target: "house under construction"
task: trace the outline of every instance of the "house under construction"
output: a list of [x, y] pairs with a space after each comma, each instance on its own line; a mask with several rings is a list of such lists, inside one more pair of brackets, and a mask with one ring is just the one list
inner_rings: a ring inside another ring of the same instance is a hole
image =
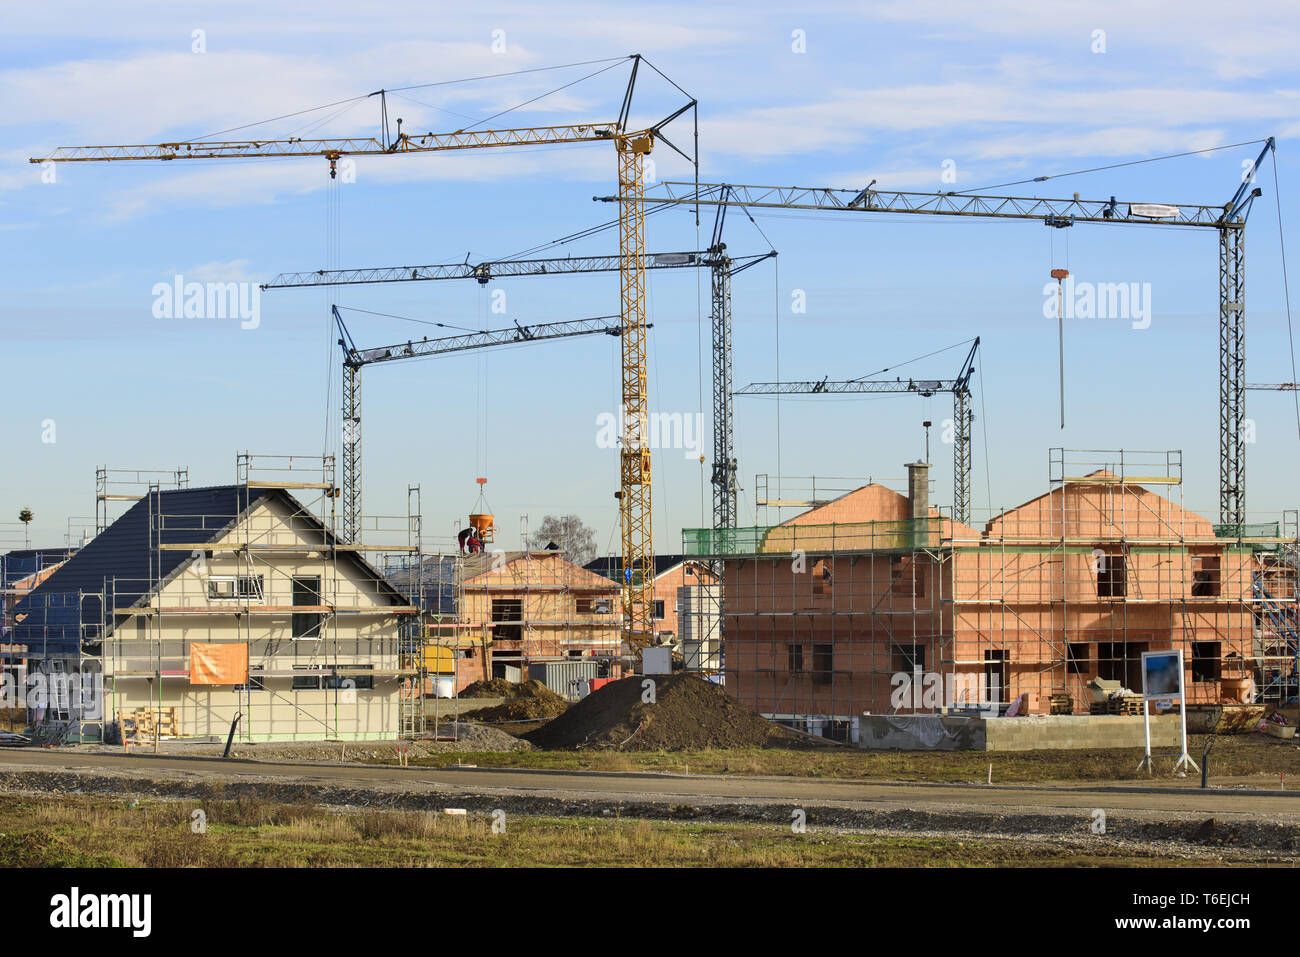
[[414, 690], [419, 671], [419, 606], [380, 573], [375, 563], [395, 554], [419, 557], [418, 489], [409, 515], [368, 519], [365, 544], [335, 537], [333, 458], [240, 455], [235, 484], [202, 488], [149, 488], [131, 507], [15, 604], [7, 624], [8, 640], [25, 648], [28, 668], [48, 690], [28, 709], [33, 725], [45, 739], [97, 741], [190, 737], [245, 740], [374, 739], [417, 733], [423, 728], [423, 701]]
[[[1272, 522], [1238, 526], [1216, 525], [1181, 505], [1181, 453], [1106, 453], [1103, 461], [1083, 461], [1098, 454], [1052, 450], [1050, 490], [1029, 502], [993, 515], [979, 527], [954, 521], [929, 505], [928, 464], [910, 463], [907, 496], [872, 483], [774, 526], [684, 530], [684, 551], [724, 569], [721, 603], [727, 689], [764, 715], [810, 723], [831, 736], [845, 734], [853, 719], [865, 713], [934, 712], [989, 698], [1004, 705], [1025, 693], [1029, 713], [1059, 710], [1068, 694], [1076, 713], [1086, 709], [1085, 683], [1095, 677], [1113, 679], [1140, 694], [1142, 651], [1183, 649], [1189, 703], [1238, 699], [1249, 682], [1263, 700], [1286, 698], [1297, 691], [1296, 520], [1293, 511]], [[934, 674], [942, 696], [897, 696], [898, 688]]]
[[619, 589], [615, 583], [568, 560], [561, 549], [532, 549], [520, 551], [491, 550], [465, 554], [440, 554], [421, 556], [418, 576], [408, 566], [389, 569], [389, 577], [403, 592], [413, 592], [406, 583], [418, 581], [424, 596], [426, 629], [425, 661], [430, 683], [451, 683], [444, 693], [458, 692], [475, 681], [501, 677], [516, 681], [536, 677], [563, 694], [568, 691], [569, 677], [600, 678], [621, 675], [619, 658], [621, 651]]

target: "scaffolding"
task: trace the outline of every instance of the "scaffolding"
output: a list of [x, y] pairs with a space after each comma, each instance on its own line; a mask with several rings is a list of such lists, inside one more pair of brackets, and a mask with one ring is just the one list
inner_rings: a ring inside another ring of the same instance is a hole
[[65, 592], [25, 594], [16, 598], [6, 619], [0, 651], [8, 692], [18, 697], [14, 705], [25, 710], [33, 741], [43, 744], [58, 744], [102, 739], [104, 714], [102, 670], [102, 630], [103, 594], [79, 590]]
[[[73, 701], [80, 698], [81, 659], [77, 651], [86, 636], [83, 621], [98, 624], [100, 596], [77, 592], [30, 600], [31, 593], [75, 552], [71, 548], [54, 549], [23, 549], [0, 554], [0, 699], [0, 707], [7, 709], [9, 730], [13, 730], [14, 717], [20, 713], [43, 724], [42, 742], [61, 741], [80, 732], [73, 722], [80, 709]], [[30, 677], [41, 682], [41, 694], [33, 696]]]
[[[422, 660], [412, 650], [418, 635], [419, 606], [404, 603], [376, 566], [396, 554], [420, 557], [419, 489], [408, 490], [408, 515], [365, 517], [359, 541], [342, 543], [334, 533], [336, 489], [333, 457], [239, 454], [233, 487], [164, 491], [157, 483], [146, 492], [147, 566], [143, 577], [120, 575], [106, 579], [97, 651], [106, 684], [105, 724], [121, 728], [145, 715], [156, 739], [170, 729], [175, 736], [224, 738], [232, 733], [241, 741], [358, 739], [416, 735], [423, 731]], [[244, 645], [248, 674], [241, 684], [216, 687], [192, 684], [191, 657], [195, 644]], [[181, 491], [190, 498], [185, 503], [170, 496]]]
[[[410, 699], [407, 703], [408, 722], [413, 737], [417, 725], [421, 734], [428, 728], [424, 698], [432, 696], [457, 701], [452, 725], [459, 714], [457, 692], [461, 685], [461, 660], [465, 644], [456, 609], [460, 607], [458, 566], [459, 556], [451, 551], [451, 542], [424, 540], [418, 553], [384, 556], [384, 576], [420, 610], [418, 615], [404, 623], [401, 638], [403, 659], [415, 673], [410, 684]], [[431, 731], [435, 739], [445, 738], [441, 723], [441, 711], [437, 708]]]
[[[621, 673], [619, 583], [570, 561], [569, 539], [542, 543], [531, 540], [526, 514], [519, 519], [520, 550], [496, 548], [475, 553], [455, 553], [446, 565], [452, 575], [455, 607], [445, 621], [455, 620], [456, 637], [473, 674], [468, 680], [499, 678], [528, 681], [533, 665], [552, 666], [555, 662], [580, 660], [589, 665], [590, 677], [610, 677]], [[458, 680], [457, 687], [469, 682]]]
[[957, 711], [974, 704], [1002, 709], [1022, 695], [1033, 712], [1089, 709], [1092, 678], [1108, 679], [1141, 693], [1141, 652], [1166, 648], [1183, 648], [1189, 704], [1237, 700], [1249, 686], [1265, 702], [1295, 697], [1300, 654], [1297, 638], [1296, 512], [1231, 526], [1217, 525], [1183, 507], [1181, 453], [1052, 449], [1049, 459], [1049, 491], [1019, 507], [992, 512], [966, 525], [914, 498], [882, 490], [849, 493], [873, 504], [880, 519], [819, 524], [817, 509], [775, 526], [684, 530], [683, 553], [725, 568], [717, 609], [723, 629], [723, 672], [728, 691], [757, 711], [832, 737], [847, 737], [861, 714]]
[[134, 503], [144, 498], [146, 492], [152, 488], [185, 488], [189, 486], [189, 468], [163, 469], [146, 469], [112, 468], [106, 466], [96, 469], [96, 512], [94, 528], [96, 534], [103, 531], [118, 517], [116, 503]]

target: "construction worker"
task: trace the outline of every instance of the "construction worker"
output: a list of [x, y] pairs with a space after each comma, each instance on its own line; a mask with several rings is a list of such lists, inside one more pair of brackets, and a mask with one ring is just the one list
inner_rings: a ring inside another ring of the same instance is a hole
[[461, 531], [458, 535], [458, 542], [462, 555], [467, 551], [472, 554], [482, 552], [482, 543], [477, 536], [477, 529], [473, 526], [469, 526]]

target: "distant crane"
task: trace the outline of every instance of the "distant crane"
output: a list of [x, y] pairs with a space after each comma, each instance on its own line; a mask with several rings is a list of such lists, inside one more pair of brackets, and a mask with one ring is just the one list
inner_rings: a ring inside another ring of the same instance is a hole
[[[714, 454], [711, 481], [713, 486], [714, 520], [715, 528], [735, 528], [737, 520], [737, 461], [734, 454], [733, 419], [731, 407], [732, 369], [732, 312], [731, 279], [755, 264], [777, 256], [776, 252], [730, 256], [722, 239], [726, 206], [720, 206], [716, 218], [709, 250], [652, 254], [646, 256], [646, 271], [679, 268], [710, 268], [711, 277], [711, 305]], [[267, 289], [459, 279], [473, 279], [483, 286], [496, 279], [546, 275], [566, 275], [615, 271], [619, 269], [619, 256], [575, 257], [507, 260], [470, 263], [327, 270], [283, 273], [261, 287]], [[583, 233], [592, 234], [604, 227], [596, 227]]]
[[644, 161], [660, 141], [694, 164], [698, 161], [680, 150], [664, 135], [664, 127], [698, 106], [694, 97], [655, 124], [636, 130], [629, 128], [633, 97], [642, 55], [629, 55], [631, 67], [618, 118], [610, 122], [585, 122], [543, 127], [488, 130], [461, 129], [448, 133], [403, 133], [399, 117], [395, 136], [389, 133], [386, 90], [376, 91], [382, 109], [378, 136], [318, 139], [289, 138], [227, 141], [199, 140], [133, 145], [60, 147], [46, 157], [31, 158], [30, 163], [208, 159], [245, 159], [259, 157], [324, 157], [334, 178], [337, 161], [348, 154], [381, 156], [444, 151], [603, 142], [614, 144], [618, 162], [622, 388], [624, 432], [620, 455], [620, 514], [624, 578], [621, 596], [624, 641], [636, 652], [653, 638], [653, 537], [651, 471], [651, 451], [647, 443], [648, 404], [646, 335]]
[[[566, 275], [620, 271], [620, 256], [616, 255], [525, 259], [413, 266], [340, 269], [282, 273], [260, 287], [264, 290], [283, 288], [353, 285], [452, 279], [472, 279], [483, 285], [498, 279], [548, 275]], [[710, 253], [698, 251], [646, 254], [646, 271], [679, 268], [700, 268], [710, 265]], [[766, 259], [772, 253], [737, 257], [738, 262]]]
[[[1263, 190], [1254, 185], [1254, 174], [1266, 156], [1275, 150], [1274, 137], [1269, 137], [1231, 198], [1222, 205], [1179, 205], [1105, 200], [1057, 199], [951, 192], [905, 192], [874, 189], [874, 181], [861, 190], [818, 187], [761, 186], [666, 181], [658, 186], [663, 195], [637, 196], [653, 205], [651, 211], [667, 205], [784, 209], [836, 213], [883, 213], [1033, 220], [1053, 228], [1067, 228], [1077, 223], [1163, 225], [1215, 229], [1219, 239], [1220, 522], [1242, 529], [1245, 506], [1245, 265], [1244, 234], [1249, 211]], [[594, 197], [601, 202], [624, 202], [627, 196]]]
[[339, 344], [343, 352], [342, 408], [343, 424], [342, 479], [343, 519], [339, 537], [346, 543], [357, 542], [360, 534], [362, 494], [361, 370], [368, 365], [520, 343], [598, 334], [620, 337], [622, 331], [618, 316], [605, 316], [524, 326], [517, 323], [512, 327], [430, 339], [415, 340], [374, 348], [362, 349], [357, 347], [337, 308], [332, 306], [332, 314], [340, 333]]
[[863, 379], [831, 381], [827, 378], [817, 381], [764, 382], [752, 383], [737, 391], [736, 395], [887, 393], [912, 393], [927, 397], [943, 392], [951, 392], [954, 404], [954, 495], [953, 518], [964, 524], [970, 523], [971, 428], [973, 417], [970, 407], [970, 383], [981, 338], [976, 337], [956, 377], [952, 379]]

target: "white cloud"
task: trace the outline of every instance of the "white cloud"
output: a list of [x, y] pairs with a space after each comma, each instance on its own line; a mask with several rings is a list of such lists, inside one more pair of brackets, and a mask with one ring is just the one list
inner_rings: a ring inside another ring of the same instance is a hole
[[259, 277], [253, 277], [248, 271], [249, 259], [237, 259], [224, 262], [208, 262], [181, 272], [189, 280], [203, 282], [253, 282], [260, 281]]

